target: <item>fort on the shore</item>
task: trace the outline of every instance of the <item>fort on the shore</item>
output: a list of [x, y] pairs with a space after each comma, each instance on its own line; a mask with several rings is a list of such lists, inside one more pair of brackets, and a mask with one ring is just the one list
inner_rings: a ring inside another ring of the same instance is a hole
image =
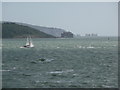
[[74, 34], [71, 32], [65, 32], [61, 33], [61, 38], [73, 38]]

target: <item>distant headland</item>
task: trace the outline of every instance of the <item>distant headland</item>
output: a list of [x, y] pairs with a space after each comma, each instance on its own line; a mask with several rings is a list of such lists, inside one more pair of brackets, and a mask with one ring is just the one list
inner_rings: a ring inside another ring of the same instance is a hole
[[[73, 35], [75, 35], [71, 32], [67, 32], [66, 30], [58, 28], [48, 27], [38, 26], [24, 23], [12, 22], [2, 22], [2, 38], [24, 38], [28, 35], [31, 35], [31, 37], [36, 38], [62, 38], [60, 37], [65, 38], [73, 38]], [[71, 33], [71, 37], [70, 35]]]

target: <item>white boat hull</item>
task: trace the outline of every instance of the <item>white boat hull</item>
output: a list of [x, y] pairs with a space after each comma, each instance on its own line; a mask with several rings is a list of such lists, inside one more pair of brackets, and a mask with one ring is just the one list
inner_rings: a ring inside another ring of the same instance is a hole
[[19, 47], [22, 48], [35, 48], [33, 46], [31, 47]]

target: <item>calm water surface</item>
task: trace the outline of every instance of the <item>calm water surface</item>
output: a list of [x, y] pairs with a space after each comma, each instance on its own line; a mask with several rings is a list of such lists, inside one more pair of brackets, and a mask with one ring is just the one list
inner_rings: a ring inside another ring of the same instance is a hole
[[[2, 44], [3, 51], [2, 55], [3, 61], [2, 65], [3, 71], [2, 69], [3, 75], [3, 88], [46, 88], [53, 87], [63, 88], [61, 87], [70, 88], [79, 88], [77, 87], [84, 88], [104, 87], [107, 88], [118, 87], [117, 82], [118, 84], [118, 47], [117, 38], [113, 37], [111, 37], [109, 41], [108, 38], [102, 37], [100, 37], [96, 38], [90, 38], [68, 39], [37, 39], [39, 38], [33, 39], [33, 42], [35, 46], [35, 48], [26, 48], [22, 49], [18, 47], [25, 45], [26, 41], [26, 39], [3, 39], [3, 46]], [[45, 58], [45, 61], [40, 61], [40, 58]]]

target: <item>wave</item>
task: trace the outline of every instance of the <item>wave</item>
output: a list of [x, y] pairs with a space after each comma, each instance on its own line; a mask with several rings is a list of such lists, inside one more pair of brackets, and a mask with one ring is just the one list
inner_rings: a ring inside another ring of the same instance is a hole
[[46, 62], [50, 62], [54, 60], [55, 59], [46, 59]]
[[76, 46], [79, 48], [85, 49], [85, 48], [89, 49], [98, 48], [102, 48], [104, 47], [99, 47], [87, 46]]
[[61, 47], [56, 47], [59, 48]]
[[66, 73], [73, 72], [75, 70], [71, 69], [70, 70], [60, 71], [55, 71], [47, 72], [51, 74], [55, 74]]
[[0, 70], [0, 71], [4, 72], [2, 71], [12, 71], [10, 70]]
[[92, 46], [87, 46], [89, 47], [85, 47], [88, 48], [96, 48]]
[[118, 45], [113, 45], [111, 46], [116, 47]]

